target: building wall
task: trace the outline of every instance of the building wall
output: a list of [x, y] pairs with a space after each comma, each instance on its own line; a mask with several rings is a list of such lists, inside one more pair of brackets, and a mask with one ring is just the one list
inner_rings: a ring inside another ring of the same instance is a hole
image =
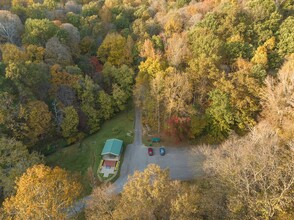
[[114, 156], [110, 154], [106, 155], [103, 155], [103, 160], [118, 161], [120, 158], [120, 156]]

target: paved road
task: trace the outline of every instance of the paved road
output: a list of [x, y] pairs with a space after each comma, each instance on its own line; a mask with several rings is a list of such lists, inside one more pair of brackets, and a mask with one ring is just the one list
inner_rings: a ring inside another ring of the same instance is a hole
[[203, 156], [195, 151], [188, 147], [181, 147], [177, 148], [173, 147], [166, 147], [166, 156], [159, 156], [159, 149], [155, 147], [154, 149], [154, 156], [149, 156], [147, 152], [147, 148], [142, 143], [142, 135], [141, 116], [140, 112], [137, 108], [136, 110], [135, 131], [135, 135], [133, 144], [128, 145], [124, 157], [124, 161], [122, 165], [121, 170], [120, 176], [114, 184], [117, 193], [121, 192], [124, 185], [127, 181], [128, 176], [133, 174], [135, 170], [143, 171], [147, 166], [147, 165], [152, 163], [157, 164], [162, 168], [169, 168], [170, 172], [170, 176], [172, 179], [185, 180], [190, 180], [197, 177], [203, 175], [202, 166]]
[[[141, 116], [141, 112], [136, 108], [135, 124], [134, 143], [127, 146], [124, 156], [124, 160], [121, 168], [120, 177], [115, 181], [114, 186], [115, 193], [120, 193], [122, 190], [125, 183], [127, 182], [128, 176], [133, 174], [135, 170], [143, 171], [147, 166], [147, 165], [152, 163], [157, 164], [162, 168], [169, 168], [170, 174], [171, 179], [184, 180], [190, 180], [203, 175], [202, 166], [203, 156], [199, 153], [189, 147], [181, 147], [177, 148], [171, 147], [166, 147], [166, 156], [159, 156], [159, 149], [154, 148], [154, 156], [148, 156], [147, 149], [142, 143], [142, 135]], [[80, 212], [85, 208], [85, 202], [90, 199], [90, 195], [78, 201], [69, 211], [68, 216], [69, 218]]]

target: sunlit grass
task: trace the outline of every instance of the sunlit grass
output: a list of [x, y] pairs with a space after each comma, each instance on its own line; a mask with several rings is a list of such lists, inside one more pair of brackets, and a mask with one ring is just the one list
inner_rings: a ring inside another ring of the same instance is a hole
[[45, 158], [47, 165], [52, 166], [58, 166], [75, 173], [79, 173], [85, 179], [89, 167], [92, 167], [95, 174], [97, 173], [97, 169], [99, 165], [101, 158], [101, 154], [105, 141], [110, 138], [115, 138], [123, 140], [125, 146], [133, 141], [134, 115], [134, 111], [131, 106], [129, 109], [121, 113], [120, 113], [110, 120], [105, 122], [102, 126], [100, 130], [96, 133], [86, 138], [82, 141], [65, 148], [61, 149]]

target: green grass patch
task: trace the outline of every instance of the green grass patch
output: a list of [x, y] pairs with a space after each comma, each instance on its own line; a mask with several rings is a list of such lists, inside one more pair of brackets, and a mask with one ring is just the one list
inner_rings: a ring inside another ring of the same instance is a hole
[[72, 172], [81, 174], [84, 180], [83, 183], [87, 189], [86, 191], [90, 191], [89, 187], [86, 183], [87, 175], [87, 168], [92, 167], [95, 174], [97, 174], [97, 170], [101, 160], [101, 154], [105, 141], [110, 138], [115, 138], [123, 140], [125, 146], [133, 141], [134, 117], [134, 111], [132, 107], [131, 109], [120, 113], [110, 120], [106, 121], [98, 132], [86, 138], [82, 141], [78, 143], [72, 145], [58, 150], [54, 153], [46, 157], [46, 164], [50, 166], [58, 166]]
[[100, 178], [104, 181], [106, 181], [112, 178], [115, 174], [109, 174], [109, 176], [107, 177], [102, 176], [105, 174], [100, 173], [98, 174]]

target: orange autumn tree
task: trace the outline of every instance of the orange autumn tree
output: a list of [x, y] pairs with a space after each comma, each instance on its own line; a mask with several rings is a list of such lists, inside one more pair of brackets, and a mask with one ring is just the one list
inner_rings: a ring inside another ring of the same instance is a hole
[[42, 165], [35, 165], [27, 170], [16, 182], [17, 190], [15, 195], [5, 200], [3, 204], [5, 214], [13, 219], [63, 219], [67, 216], [65, 210], [72, 205], [79, 195], [81, 190], [81, 185], [70, 177], [66, 171], [58, 167], [52, 168]]
[[64, 70], [60, 65], [56, 64], [52, 66], [50, 70], [52, 87], [51, 89], [51, 93], [55, 94], [60, 86], [65, 85], [70, 87], [71, 88], [76, 87], [80, 79], [81, 78], [77, 75], [73, 75]]

